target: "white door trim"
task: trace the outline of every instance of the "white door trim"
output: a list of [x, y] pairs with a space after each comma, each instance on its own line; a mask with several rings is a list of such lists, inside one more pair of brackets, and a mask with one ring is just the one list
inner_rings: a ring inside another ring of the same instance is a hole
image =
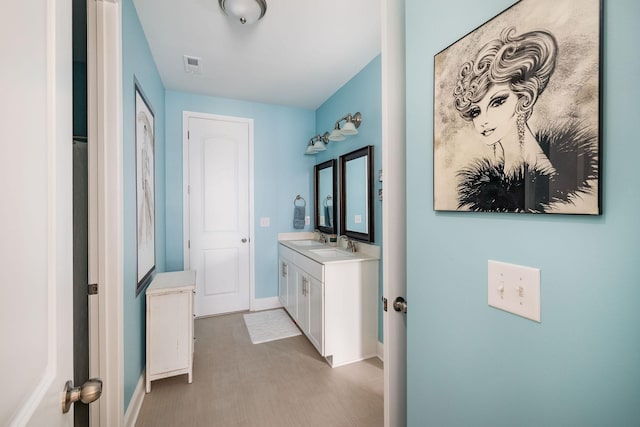
[[122, 426], [124, 418], [123, 278], [123, 157], [122, 32], [122, 5], [120, 0], [88, 0], [87, 4], [88, 16], [88, 86], [89, 168], [90, 201], [89, 210], [89, 279], [91, 283], [98, 283], [99, 295], [90, 297], [90, 376], [99, 376], [104, 382], [105, 386], [98, 405], [92, 409], [90, 416], [91, 426]]
[[383, 0], [381, 17], [382, 29], [382, 68], [381, 72], [382, 88], [382, 160], [384, 172], [383, 227], [383, 296], [388, 298], [388, 311], [383, 313], [384, 353], [384, 427], [405, 426], [407, 421], [406, 404], [406, 329], [402, 313], [395, 312], [392, 307], [393, 301], [397, 296], [406, 296], [406, 217], [405, 213], [406, 199], [406, 94], [405, 51], [405, 5], [403, 1]]
[[188, 124], [189, 118], [195, 118], [215, 120], [220, 120], [244, 123], [248, 124], [249, 134], [249, 233], [250, 250], [249, 254], [250, 258], [249, 262], [250, 292], [250, 310], [254, 311], [256, 306], [255, 293], [255, 262], [254, 227], [254, 123], [253, 119], [189, 111], [183, 111], [183, 211], [183, 265], [185, 269], [190, 263], [190, 256], [189, 243], [190, 229], [189, 220], [190, 216], [188, 192], [189, 192], [189, 155], [188, 132]]

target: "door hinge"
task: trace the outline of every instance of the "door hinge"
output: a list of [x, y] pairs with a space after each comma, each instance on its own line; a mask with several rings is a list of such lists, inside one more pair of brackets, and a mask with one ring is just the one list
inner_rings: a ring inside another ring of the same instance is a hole
[[188, 131], [187, 134], [188, 134], [187, 137], [188, 141], [190, 138], [190, 131]]
[[383, 309], [386, 313], [388, 310], [388, 304], [387, 297], [386, 299], [383, 295], [382, 299], [383, 305]]
[[190, 249], [190, 240], [188, 240], [188, 249]]
[[92, 284], [88, 284], [88, 295], [97, 295], [98, 293], [98, 284], [96, 283]]

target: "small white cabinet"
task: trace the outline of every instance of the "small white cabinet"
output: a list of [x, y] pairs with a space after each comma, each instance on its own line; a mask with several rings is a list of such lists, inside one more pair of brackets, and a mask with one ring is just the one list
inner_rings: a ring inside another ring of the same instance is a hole
[[195, 271], [178, 271], [180, 272], [158, 273], [146, 291], [146, 393], [151, 391], [151, 381], [172, 376], [184, 374], [188, 374], [188, 383], [192, 383], [192, 377], [194, 342], [193, 332], [194, 326], [193, 301], [195, 289]]
[[378, 258], [362, 254], [353, 254], [332, 260], [316, 256], [311, 251], [299, 248], [281, 241], [279, 245], [279, 263], [280, 267], [279, 294], [281, 303], [321, 355], [334, 367], [376, 356], [377, 352], [377, 328]]

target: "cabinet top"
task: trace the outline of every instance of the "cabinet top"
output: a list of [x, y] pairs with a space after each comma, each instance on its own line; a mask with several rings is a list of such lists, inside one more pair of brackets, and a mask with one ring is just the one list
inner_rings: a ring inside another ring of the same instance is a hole
[[379, 247], [362, 243], [358, 252], [352, 253], [345, 250], [310, 240], [295, 241], [289, 240], [279, 240], [279, 244], [316, 262], [325, 265], [346, 263], [379, 261]]
[[173, 291], [177, 292], [182, 291], [194, 290], [196, 282], [196, 272], [189, 270], [187, 271], [181, 271], [161, 273], [156, 274], [156, 275], [147, 289], [145, 294], [149, 295], [153, 294]]

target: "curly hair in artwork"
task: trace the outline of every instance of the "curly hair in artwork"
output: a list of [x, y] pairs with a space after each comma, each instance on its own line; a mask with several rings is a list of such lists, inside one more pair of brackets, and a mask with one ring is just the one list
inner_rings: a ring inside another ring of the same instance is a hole
[[482, 47], [474, 60], [466, 62], [460, 69], [454, 91], [455, 107], [465, 120], [471, 121], [473, 117], [471, 112], [472, 106], [484, 97], [493, 84], [509, 84], [511, 89], [518, 97], [518, 103], [516, 107], [516, 113], [523, 114], [526, 120], [530, 116], [532, 108], [540, 94], [544, 91], [555, 68], [558, 47], [555, 37], [548, 32], [542, 30], [527, 32], [517, 36], [515, 27], [507, 27], [502, 32], [499, 38], [491, 41]]

